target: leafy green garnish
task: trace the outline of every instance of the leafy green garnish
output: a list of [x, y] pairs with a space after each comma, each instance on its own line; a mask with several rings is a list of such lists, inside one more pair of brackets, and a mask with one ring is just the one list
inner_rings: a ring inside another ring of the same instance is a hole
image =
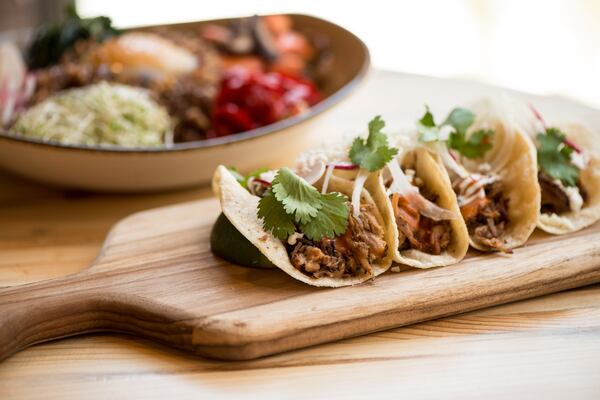
[[417, 129], [420, 134], [420, 140], [424, 142], [429, 142], [441, 140], [440, 135], [439, 137], [440, 132], [439, 128], [435, 124], [434, 118], [427, 105], [426, 106], [426, 111], [424, 115], [421, 119], [417, 121]]
[[293, 215], [298, 223], [305, 224], [312, 220], [316, 216], [320, 206], [319, 200], [321, 195], [314, 187], [298, 177], [289, 168], [281, 168], [272, 183], [272, 191], [279, 202], [283, 204], [285, 210], [289, 215]]
[[385, 127], [385, 123], [380, 116], [377, 116], [368, 123], [369, 133], [366, 142], [363, 138], [357, 137], [353, 142], [349, 154], [351, 161], [355, 164], [372, 172], [376, 171], [384, 167], [397, 153], [398, 149], [388, 146], [388, 142], [387, 135], [380, 131]]
[[465, 135], [469, 127], [474, 123], [475, 119], [475, 114], [471, 111], [465, 108], [460, 108], [460, 107], [452, 110], [442, 125], [450, 125], [455, 128], [456, 132]]
[[433, 115], [432, 114], [429, 108], [426, 104], [426, 111], [424, 115], [419, 121], [420, 124], [427, 127], [434, 127], [436, 126]]
[[424, 142], [439, 141], [446, 140], [440, 136], [440, 130], [441, 126], [448, 125], [453, 127], [454, 131], [449, 134], [448, 139], [448, 147], [457, 151], [463, 156], [469, 158], [474, 159], [482, 157], [486, 152], [492, 148], [492, 141], [495, 131], [482, 129], [473, 132], [468, 138], [466, 134], [468, 129], [473, 123], [475, 119], [475, 114], [470, 110], [463, 108], [456, 108], [452, 110], [443, 123], [439, 127], [435, 124], [433, 116], [426, 105], [426, 111], [423, 117], [417, 121], [417, 128], [420, 134], [420, 140]]
[[263, 226], [266, 231], [271, 231], [273, 235], [282, 240], [284, 240], [295, 232], [296, 229], [293, 217], [285, 211], [283, 204], [277, 200], [270, 190], [259, 201], [257, 216], [263, 219]]
[[71, 48], [79, 39], [91, 39], [100, 42], [120, 33], [118, 30], [113, 27], [110, 18], [103, 16], [92, 18], [80, 18], [76, 11], [74, 3], [70, 3], [66, 9], [66, 17], [64, 21], [58, 24], [45, 25], [38, 29], [33, 40], [29, 46], [26, 53], [27, 64], [30, 69], [42, 68], [57, 63], [65, 52]]
[[263, 219], [263, 226], [265, 230], [270, 231], [280, 240], [284, 240], [295, 232], [297, 225], [307, 238], [317, 241], [325, 237], [334, 237], [345, 232], [348, 221], [348, 215], [347, 198], [338, 192], [322, 194], [314, 187], [299, 177], [287, 168], [282, 168], [278, 172], [273, 181], [272, 187], [259, 202], [257, 216]]
[[487, 151], [491, 149], [493, 145], [492, 141], [494, 135], [494, 131], [489, 129], [481, 129], [474, 132], [467, 138], [466, 133], [475, 120], [475, 114], [470, 110], [463, 108], [454, 108], [443, 123], [454, 127], [455, 131], [450, 134], [448, 142], [449, 147], [459, 152], [462, 156], [473, 159], [482, 157]]
[[494, 131], [489, 129], [485, 130], [481, 129], [474, 132], [466, 140], [466, 135], [458, 132], [454, 132], [450, 134], [448, 142], [449, 147], [459, 152], [463, 156], [472, 159], [476, 159], [482, 157], [487, 151], [491, 149], [493, 145], [492, 140], [494, 135]]
[[232, 166], [228, 166], [227, 168], [232, 174], [239, 183], [246, 189], [248, 181], [252, 178], [259, 178], [262, 173], [269, 171], [269, 169], [265, 167], [259, 168], [249, 173], [248, 175], [244, 176], [236, 167]]
[[547, 128], [545, 132], [537, 135], [539, 146], [537, 150], [538, 159], [538, 163], [543, 172], [553, 178], [558, 179], [566, 186], [575, 186], [579, 178], [580, 169], [571, 163], [570, 156], [574, 150], [569, 146], [565, 144], [566, 135], [557, 128]]
[[346, 204], [347, 200], [346, 197], [338, 193], [321, 194], [321, 206], [316, 215], [309, 223], [301, 224], [301, 231], [309, 238], [315, 240], [319, 240], [323, 237], [329, 237], [331, 238], [344, 233], [346, 231], [348, 216], [348, 208]]

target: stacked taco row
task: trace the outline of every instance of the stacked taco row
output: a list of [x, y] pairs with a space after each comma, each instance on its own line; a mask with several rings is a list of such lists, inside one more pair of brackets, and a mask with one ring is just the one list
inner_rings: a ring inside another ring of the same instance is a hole
[[[600, 160], [593, 149], [594, 134], [580, 124], [548, 125], [536, 109], [515, 99], [502, 97], [480, 101], [469, 108], [454, 108], [443, 121], [438, 123], [428, 108], [414, 126], [394, 134], [384, 133], [385, 123], [379, 116], [368, 122], [368, 133], [334, 145], [306, 151], [298, 157], [294, 169], [262, 170], [243, 176], [234, 169], [219, 165], [214, 175], [213, 189], [220, 200], [224, 217], [215, 226], [211, 239], [214, 252], [221, 257], [240, 263], [236, 249], [223, 249], [218, 234], [226, 224], [247, 243], [240, 247], [254, 249], [261, 258], [295, 278], [311, 285], [335, 287], [357, 284], [373, 278], [388, 270], [394, 263], [420, 268], [447, 266], [463, 260], [470, 246], [480, 251], [509, 253], [526, 242], [536, 226], [551, 234], [565, 234], [588, 227], [600, 218]], [[246, 264], [254, 265], [250, 254]]]

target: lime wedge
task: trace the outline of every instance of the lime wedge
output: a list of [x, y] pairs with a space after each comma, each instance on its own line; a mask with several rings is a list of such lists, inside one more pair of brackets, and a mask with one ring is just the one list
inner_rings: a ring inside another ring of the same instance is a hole
[[211, 249], [213, 253], [229, 262], [243, 266], [257, 268], [276, 268], [247, 238], [246, 238], [234, 227], [224, 214], [221, 213], [217, 219], [211, 231], [210, 241]]

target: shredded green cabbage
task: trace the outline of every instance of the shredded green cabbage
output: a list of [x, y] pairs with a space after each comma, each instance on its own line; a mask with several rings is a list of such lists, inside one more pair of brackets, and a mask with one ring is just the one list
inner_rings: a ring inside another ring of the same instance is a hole
[[153, 101], [146, 90], [129, 86], [104, 82], [100, 82], [91, 86], [63, 91], [28, 109], [16, 121], [12, 129], [17, 134], [46, 141], [56, 141], [67, 144], [100, 145], [115, 145], [125, 147], [149, 147], [172, 144], [172, 122], [165, 108]]

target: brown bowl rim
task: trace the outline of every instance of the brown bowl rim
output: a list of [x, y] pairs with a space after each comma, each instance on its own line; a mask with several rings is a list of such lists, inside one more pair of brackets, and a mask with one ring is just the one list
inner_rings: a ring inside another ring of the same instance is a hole
[[[75, 144], [65, 144], [58, 142], [23, 137], [6, 130], [0, 130], [0, 138], [22, 143], [74, 150], [111, 153], [165, 153], [179, 151], [187, 151], [208, 148], [217, 148], [258, 138], [275, 133], [301, 123], [331, 108], [349, 95], [352, 90], [365, 78], [370, 66], [370, 53], [364, 42], [354, 34], [341, 26], [325, 19], [311, 15], [290, 13], [289, 16], [307, 17], [327, 23], [345, 32], [357, 42], [364, 51], [365, 58], [357, 74], [342, 87], [306, 111], [298, 115], [286, 118], [275, 123], [247, 131], [222, 137], [197, 141], [177, 143], [170, 146], [152, 147], [124, 147], [113, 145], [95, 146]], [[216, 22], [223, 21], [223, 19], [196, 21], [197, 22]], [[185, 22], [189, 24], [194, 22]], [[152, 26], [156, 28], [161, 26]], [[133, 29], [142, 29], [138, 27]]]

